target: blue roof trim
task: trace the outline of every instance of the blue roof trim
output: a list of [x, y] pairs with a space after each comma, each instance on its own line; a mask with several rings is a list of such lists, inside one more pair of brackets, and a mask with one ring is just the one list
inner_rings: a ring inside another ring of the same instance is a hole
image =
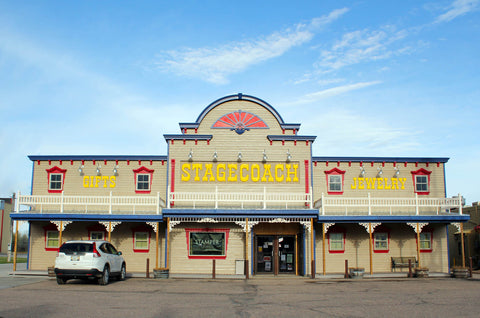
[[280, 125], [282, 129], [293, 129], [291, 130], [296, 129], [298, 131], [300, 128], [301, 124], [299, 123], [285, 123]]
[[27, 157], [32, 161], [59, 160], [67, 161], [72, 160], [72, 161], [91, 160], [99, 160], [97, 161], [105, 160], [112, 161], [117, 160], [121, 161], [126, 160], [130, 160], [134, 161], [139, 160], [166, 161], [168, 157], [165, 155], [31, 155]]
[[440, 157], [438, 158], [433, 158], [411, 157], [332, 157], [323, 157], [313, 156], [311, 161], [323, 162], [327, 161], [332, 162], [336, 161], [347, 162], [395, 162], [400, 163], [404, 162], [411, 163], [420, 162], [437, 163], [444, 163], [448, 162], [449, 158]]
[[292, 135], [268, 135], [267, 138], [271, 141], [315, 141], [316, 137], [317, 136], [312, 136]]
[[419, 222], [438, 223], [465, 222], [470, 219], [470, 215], [446, 215], [418, 216], [395, 216], [389, 215], [379, 216], [375, 216], [370, 215], [370, 216], [318, 216], [318, 222], [321, 223], [327, 222], [332, 223], [347, 223], [370, 222], [393, 223]]
[[213, 135], [204, 135], [198, 134], [200, 135], [192, 134], [194, 135], [180, 134], [164, 134], [164, 138], [168, 141], [169, 140], [211, 140], [213, 137]]
[[59, 213], [51, 214], [25, 213], [11, 213], [10, 216], [12, 220], [44, 221], [111, 221], [134, 222], [162, 222], [163, 218], [161, 214], [159, 215], [138, 215], [140, 214], [132, 215], [128, 215], [120, 214], [122, 215], [112, 214], [68, 214], [64, 213], [60, 214]]
[[265, 209], [257, 210], [235, 209], [164, 209], [162, 212], [164, 217], [193, 217], [208, 218], [221, 217], [260, 218], [279, 218], [283, 217], [294, 218], [313, 218], [317, 219], [318, 215], [318, 210], [313, 209], [311, 210], [263, 210]]

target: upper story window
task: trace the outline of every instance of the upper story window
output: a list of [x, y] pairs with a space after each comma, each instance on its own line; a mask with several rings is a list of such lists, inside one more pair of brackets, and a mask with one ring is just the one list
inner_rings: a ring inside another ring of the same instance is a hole
[[148, 169], [147, 168], [143, 166], [135, 170], [133, 170], [135, 175], [135, 189], [136, 193], [151, 193], [152, 178], [154, 170]]
[[328, 171], [325, 171], [326, 177], [327, 186], [327, 190], [328, 194], [343, 194], [344, 182], [344, 177], [345, 171], [340, 170], [337, 168], [335, 168]]
[[410, 172], [412, 173], [412, 174], [414, 185], [414, 192], [420, 195], [428, 195], [430, 192], [430, 175], [433, 171], [428, 171], [422, 168], [420, 170]]
[[66, 169], [62, 169], [56, 166], [46, 170], [48, 174], [48, 192], [51, 193], [60, 193], [63, 191], [64, 185], [65, 174], [67, 170]]

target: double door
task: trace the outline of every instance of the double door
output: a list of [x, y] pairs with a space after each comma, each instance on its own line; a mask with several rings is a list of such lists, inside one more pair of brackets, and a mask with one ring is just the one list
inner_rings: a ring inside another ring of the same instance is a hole
[[276, 275], [280, 273], [285, 273], [296, 274], [296, 261], [297, 257], [296, 252], [296, 237], [292, 235], [260, 235], [256, 237], [256, 261], [256, 273], [270, 273]]

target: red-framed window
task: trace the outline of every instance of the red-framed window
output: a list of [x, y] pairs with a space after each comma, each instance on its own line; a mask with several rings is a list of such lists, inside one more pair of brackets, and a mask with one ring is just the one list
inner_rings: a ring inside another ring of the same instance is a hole
[[51, 193], [60, 193], [63, 191], [64, 187], [64, 183], [65, 175], [67, 170], [66, 169], [62, 169], [56, 166], [46, 170], [48, 174], [48, 192]]
[[60, 244], [60, 233], [57, 228], [54, 224], [48, 224], [50, 225], [44, 227], [45, 251], [58, 251]]
[[341, 170], [337, 168], [334, 168], [328, 171], [324, 171], [326, 175], [327, 190], [328, 194], [333, 195], [338, 195], [343, 194], [344, 190], [344, 176], [346, 171]]
[[387, 228], [383, 226], [377, 226], [374, 231], [372, 237], [372, 241], [373, 249], [374, 253], [387, 253], [389, 252], [390, 242], [390, 230]]
[[413, 177], [414, 191], [416, 193], [419, 195], [429, 195], [430, 191], [430, 176], [432, 172], [433, 171], [428, 171], [422, 168], [420, 169], [415, 171], [411, 171], [412, 177]]
[[419, 249], [421, 253], [431, 253], [433, 250], [433, 228], [432, 228], [428, 226], [424, 227], [419, 235], [420, 242], [419, 243]]
[[189, 259], [226, 259], [228, 246], [229, 229], [214, 229], [204, 228], [202, 229], [185, 229], [186, 233], [187, 249]]
[[328, 242], [329, 253], [344, 253], [345, 251], [345, 244], [346, 230], [343, 228], [339, 226], [334, 226], [330, 228], [327, 234]]
[[148, 253], [150, 249], [151, 235], [151, 229], [148, 227], [143, 225], [133, 228], [132, 229], [133, 251], [136, 253]]
[[135, 178], [135, 192], [138, 193], [150, 193], [151, 191], [152, 182], [154, 170], [149, 169], [143, 166], [139, 168], [134, 170], [133, 170]]
[[89, 240], [106, 240], [107, 236], [107, 232], [104, 226], [99, 224], [97, 224], [87, 228]]

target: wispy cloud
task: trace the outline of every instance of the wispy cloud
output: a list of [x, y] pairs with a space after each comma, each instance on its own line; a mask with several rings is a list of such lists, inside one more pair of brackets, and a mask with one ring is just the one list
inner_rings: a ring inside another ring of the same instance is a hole
[[351, 91], [360, 89], [374, 85], [380, 84], [382, 81], [373, 81], [369, 82], [363, 82], [335, 87], [316, 92], [307, 94], [302, 97], [293, 104], [302, 104], [309, 103], [317, 101], [321, 99], [330, 97], [346, 93]]
[[346, 66], [389, 58], [396, 55], [407, 54], [409, 51], [408, 47], [402, 46], [398, 47], [393, 45], [405, 38], [409, 33], [405, 30], [397, 30], [390, 25], [379, 30], [369, 30], [367, 29], [350, 32], [343, 35], [342, 39], [334, 43], [330, 49], [321, 51], [319, 61], [314, 65], [317, 70], [322, 73], [337, 70]]
[[260, 39], [249, 41], [229, 43], [216, 48], [201, 48], [195, 49], [189, 48], [164, 52], [160, 54], [155, 64], [160, 70], [173, 73], [180, 76], [184, 76], [201, 79], [208, 82], [219, 84], [227, 83], [229, 75], [240, 72], [251, 66], [282, 55], [292, 48], [303, 44], [311, 40], [318, 29], [336, 20], [349, 10], [344, 8], [335, 10], [327, 15], [313, 19], [307, 24], [298, 24], [291, 28], [278, 32], [272, 34]]
[[479, 4], [480, 0], [456, 0], [446, 8], [448, 11], [438, 16], [434, 23], [448, 22], [458, 17], [466, 14], [476, 9]]

